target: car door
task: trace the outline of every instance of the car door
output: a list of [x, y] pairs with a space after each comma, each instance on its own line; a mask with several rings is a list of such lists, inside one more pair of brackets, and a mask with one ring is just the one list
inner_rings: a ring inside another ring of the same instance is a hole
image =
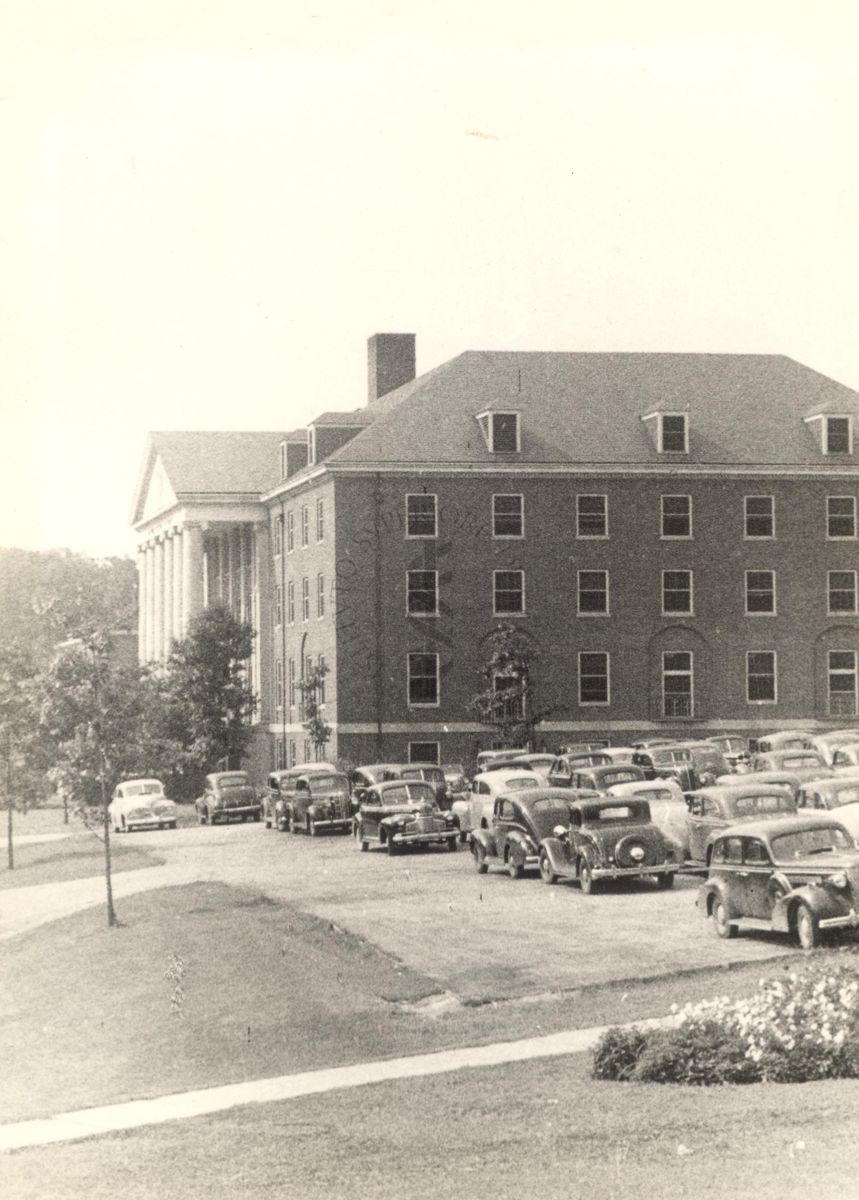
[[498, 799], [495, 802], [492, 823], [492, 827], [495, 843], [495, 852], [500, 861], [504, 860], [510, 832], [515, 824], [515, 807], [510, 800]]
[[689, 814], [687, 818], [687, 825], [689, 836], [689, 857], [696, 861], [705, 861], [707, 843], [710, 836], [724, 821], [720, 821], [721, 811], [715, 798], [702, 795], [693, 795], [690, 801]]
[[737, 873], [743, 882], [744, 892], [745, 915], [760, 919], [771, 919], [772, 913], [773, 896], [769, 886], [773, 871], [768, 852], [763, 842], [759, 838], [747, 837], [742, 839], [743, 846], [742, 867]]
[[480, 829], [485, 816], [485, 810], [491, 795], [490, 785], [482, 778], [478, 776], [473, 780], [470, 805], [470, 814], [471, 828]]
[[381, 794], [374, 787], [364, 788], [360, 812], [360, 823], [363, 836], [378, 839], [379, 835], [379, 827], [383, 814]]

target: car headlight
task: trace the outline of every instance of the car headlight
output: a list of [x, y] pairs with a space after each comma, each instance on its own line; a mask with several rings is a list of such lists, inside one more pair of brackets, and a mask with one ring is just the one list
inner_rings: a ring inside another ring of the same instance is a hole
[[848, 884], [848, 879], [845, 872], [839, 872], [829, 877], [829, 882], [837, 889], [842, 890], [846, 888]]

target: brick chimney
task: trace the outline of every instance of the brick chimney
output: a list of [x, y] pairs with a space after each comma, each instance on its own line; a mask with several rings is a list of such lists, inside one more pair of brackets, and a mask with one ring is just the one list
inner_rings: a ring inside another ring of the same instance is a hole
[[416, 362], [415, 351], [416, 335], [409, 333], [376, 333], [368, 339], [368, 403], [372, 404], [376, 400], [415, 378], [416, 372]]

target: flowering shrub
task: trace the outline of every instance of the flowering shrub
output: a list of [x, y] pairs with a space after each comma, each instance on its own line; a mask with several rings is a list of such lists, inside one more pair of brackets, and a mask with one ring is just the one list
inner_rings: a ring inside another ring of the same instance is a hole
[[625, 1030], [625, 1039], [618, 1039], [618, 1030], [608, 1030], [594, 1050], [594, 1078], [696, 1084], [761, 1081], [802, 1081], [832, 1077], [859, 1077], [859, 975], [847, 966], [830, 966], [823, 970], [811, 968], [792, 972], [783, 978], [761, 980], [756, 994], [739, 1001], [724, 997], [689, 1005], [677, 1011], [674, 1028]]

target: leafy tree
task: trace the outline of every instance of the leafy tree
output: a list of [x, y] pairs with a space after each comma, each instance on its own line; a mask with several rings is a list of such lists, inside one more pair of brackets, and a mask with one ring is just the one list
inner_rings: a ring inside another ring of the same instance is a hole
[[41, 792], [43, 777], [39, 771], [39, 743], [36, 734], [36, 689], [38, 674], [32, 655], [19, 644], [8, 641], [0, 644], [0, 794], [4, 794], [7, 811], [7, 861], [10, 869], [14, 868], [13, 831], [13, 810], [27, 802], [21, 797], [33, 797]]
[[484, 640], [484, 660], [479, 671], [485, 682], [484, 689], [474, 696], [468, 706], [469, 711], [482, 723], [492, 728], [495, 741], [504, 746], [532, 746], [536, 726], [549, 715], [549, 710], [540, 711], [535, 704], [535, 671], [538, 655], [526, 631], [510, 623], [502, 623], [493, 627]]
[[328, 668], [324, 663], [312, 668], [298, 684], [302, 697], [302, 704], [304, 716], [303, 725], [315, 749], [317, 760], [321, 757], [323, 749], [330, 739], [332, 727], [325, 719], [322, 709], [324, 704], [324, 683]]
[[257, 698], [248, 683], [245, 665], [251, 654], [255, 634], [250, 625], [238, 621], [225, 606], [212, 606], [191, 620], [187, 637], [174, 645], [165, 676], [165, 717], [161, 732], [162, 736], [185, 747], [184, 764], [186, 769], [210, 770], [217, 764], [225, 764], [227, 770], [240, 767], [253, 733], [249, 721], [257, 706]]

